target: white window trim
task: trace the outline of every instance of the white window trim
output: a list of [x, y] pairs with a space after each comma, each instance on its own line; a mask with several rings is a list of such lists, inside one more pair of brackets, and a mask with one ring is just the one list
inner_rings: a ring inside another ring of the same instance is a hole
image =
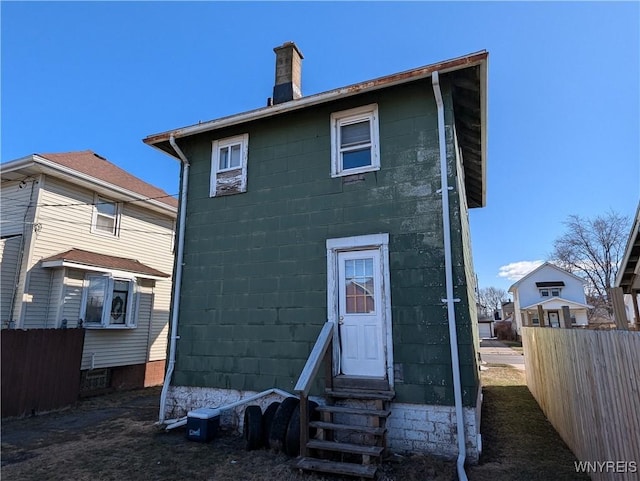
[[[120, 232], [121, 210], [121, 204], [113, 200], [101, 196], [97, 194], [94, 194], [94, 203], [92, 215], [91, 233], [108, 237], [118, 237]], [[98, 204], [102, 202], [107, 202], [115, 204], [114, 229], [112, 233], [97, 229], [97, 220], [99, 215], [105, 217], [111, 217], [98, 212]]]
[[337, 325], [339, 314], [337, 285], [338, 275], [338, 253], [348, 251], [380, 249], [382, 289], [381, 293], [384, 307], [382, 312], [386, 347], [386, 360], [387, 378], [391, 387], [394, 385], [393, 345], [390, 276], [389, 247], [389, 233], [384, 233], [329, 239], [326, 240], [327, 260], [327, 322], [334, 323], [333, 356], [333, 375], [339, 374], [340, 346]]
[[[246, 183], [247, 169], [248, 149], [249, 133], [227, 138], [214, 140], [212, 144], [211, 170], [210, 185], [210, 197], [215, 197], [217, 190], [217, 173], [232, 172], [232, 171], [241, 170], [242, 179], [241, 191], [245, 191]], [[239, 143], [241, 147], [241, 165], [236, 167], [232, 167], [224, 169], [219, 169], [219, 152], [221, 148], [231, 146]]]
[[[338, 177], [367, 172], [376, 171], [380, 169], [380, 161], [378, 109], [378, 104], [371, 104], [343, 111], [331, 113], [331, 177]], [[371, 165], [348, 169], [342, 167], [342, 154], [340, 146], [340, 126], [368, 119], [370, 121], [371, 137]]]
[[[85, 276], [83, 283], [83, 289], [81, 303], [80, 317], [83, 321], [83, 327], [90, 329], [113, 329], [117, 330], [128, 329], [135, 329], [137, 326], [137, 319], [139, 303], [139, 298], [138, 285], [134, 277], [126, 276], [116, 276], [105, 273], [101, 275], [92, 272], [88, 272]], [[107, 287], [104, 299], [102, 318], [100, 323], [90, 323], [86, 321], [86, 305], [88, 293], [89, 281], [91, 277], [104, 277], [108, 279]], [[107, 306], [111, 305], [113, 292], [113, 283], [117, 280], [130, 282], [129, 294], [127, 302], [127, 318], [124, 324], [111, 324], [109, 321], [109, 310]]]

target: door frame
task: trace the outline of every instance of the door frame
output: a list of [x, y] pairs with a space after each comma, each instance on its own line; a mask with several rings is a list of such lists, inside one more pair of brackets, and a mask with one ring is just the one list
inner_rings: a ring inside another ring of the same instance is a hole
[[380, 256], [381, 281], [382, 279], [381, 292], [382, 302], [384, 307], [381, 312], [386, 369], [386, 376], [390, 387], [394, 387], [393, 350], [392, 321], [389, 258], [389, 233], [384, 233], [330, 239], [326, 239], [327, 259], [327, 322], [334, 323], [333, 336], [333, 375], [337, 376], [340, 372], [340, 344], [338, 334], [339, 305], [338, 301], [339, 295], [337, 287], [338, 279], [338, 253], [343, 252], [367, 250], [379, 250]]

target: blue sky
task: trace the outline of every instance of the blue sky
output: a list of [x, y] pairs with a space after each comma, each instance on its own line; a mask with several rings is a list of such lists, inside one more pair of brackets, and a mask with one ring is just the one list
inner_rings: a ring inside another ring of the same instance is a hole
[[308, 95], [485, 49], [489, 51], [489, 121], [487, 207], [470, 211], [474, 257], [480, 287], [494, 286], [506, 289], [513, 282], [498, 273], [511, 263], [515, 274], [528, 262], [547, 259], [568, 215], [594, 216], [611, 209], [632, 217], [640, 199], [640, 50], [640, 2], [416, 2], [398, 3], [376, 2], [267, 2], [251, 3], [229, 2], [1, 2], [1, 160], [5, 162], [30, 154], [90, 149], [170, 193], [178, 193], [178, 163], [141, 142], [148, 135], [264, 106], [273, 88], [275, 56], [271, 48], [294, 40], [303, 52], [302, 91]]

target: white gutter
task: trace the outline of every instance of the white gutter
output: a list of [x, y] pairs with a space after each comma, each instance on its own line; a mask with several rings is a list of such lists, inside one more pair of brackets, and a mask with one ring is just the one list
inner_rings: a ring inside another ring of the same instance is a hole
[[170, 215], [175, 214], [176, 208], [157, 199], [151, 199], [141, 194], [103, 180], [88, 174], [75, 170], [52, 161], [37, 154], [33, 155], [3, 164], [1, 169], [3, 173], [18, 171], [22, 169], [36, 169], [39, 173], [43, 173], [68, 180], [72, 179], [71, 181], [94, 190], [96, 186], [110, 191], [111, 196], [115, 193], [122, 195], [124, 199], [147, 204], [150, 209]]
[[454, 303], [461, 299], [454, 299], [453, 282], [453, 276], [449, 208], [449, 192], [454, 189], [448, 185], [447, 159], [445, 129], [444, 105], [440, 88], [438, 71], [434, 71], [432, 75], [432, 82], [434, 94], [437, 105], [438, 129], [441, 176], [442, 214], [443, 222], [445, 261], [446, 299], [441, 299], [447, 306], [454, 391], [454, 398], [456, 414], [458, 448], [457, 469], [459, 481], [467, 481], [467, 476], [464, 467], [466, 456], [466, 449], [460, 371], [455, 311]]
[[151, 146], [166, 141], [168, 136], [179, 138], [197, 134], [238, 124], [270, 117], [280, 113], [289, 112], [343, 98], [380, 89], [403, 84], [404, 83], [428, 78], [434, 71], [449, 72], [483, 64], [487, 56], [487, 51], [483, 50], [472, 54], [402, 72], [396, 74], [367, 81], [275, 105], [261, 108], [250, 111], [165, 132], [148, 136], [142, 141]]
[[109, 273], [116, 277], [131, 278], [129, 279], [140, 278], [158, 280], [167, 280], [168, 276], [164, 277], [130, 271], [122, 271], [79, 263], [63, 260], [57, 260], [41, 262], [41, 268], [54, 268], [65, 267], [73, 269], [97, 272]]
[[174, 281], [173, 297], [169, 359], [167, 370], [161, 394], [160, 405], [159, 422], [163, 424], [165, 417], [165, 411], [167, 394], [175, 364], [176, 344], [178, 337], [177, 332], [179, 307], [180, 303], [181, 283], [183, 268], [184, 239], [189, 169], [190, 165], [186, 157], [175, 141], [173, 134], [168, 141], [177, 154], [182, 162], [182, 183], [180, 191], [180, 200], [178, 226], [178, 242], [176, 258], [176, 269]]

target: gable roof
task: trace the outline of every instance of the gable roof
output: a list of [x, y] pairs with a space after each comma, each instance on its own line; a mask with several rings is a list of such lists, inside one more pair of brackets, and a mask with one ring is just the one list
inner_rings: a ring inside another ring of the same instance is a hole
[[43, 267], [72, 267], [90, 270], [98, 270], [93, 268], [97, 268], [121, 271], [139, 274], [143, 277], [156, 278], [167, 278], [171, 276], [142, 263], [135, 259], [125, 258], [97, 253], [74, 248], [64, 252], [46, 258], [41, 261]]
[[549, 303], [560, 303], [566, 305], [570, 307], [579, 308], [592, 309], [593, 306], [566, 299], [559, 297], [553, 297], [546, 299], [522, 308], [520, 309], [531, 309], [539, 305], [543, 305]]
[[169, 142], [171, 138], [180, 139], [226, 127], [237, 125], [327, 103], [332, 101], [431, 77], [435, 71], [452, 83], [456, 127], [459, 138], [459, 144], [463, 152], [465, 175], [465, 185], [469, 207], [483, 207], [486, 202], [487, 111], [487, 71], [488, 53], [483, 50], [479, 52], [352, 85], [229, 116], [147, 136], [143, 142], [176, 158], [178, 157]]
[[[545, 262], [528, 273], [513, 284], [509, 287], [508, 292], [512, 292], [525, 280], [537, 272], [541, 270], [546, 267], [550, 267], [558, 271], [562, 275], [566, 275], [574, 278], [579, 281], [583, 284], [586, 284], [586, 281], [580, 277], [549, 262]], [[558, 284], [555, 281], [554, 284]]]
[[95, 186], [100, 186], [103, 190], [117, 192], [132, 200], [138, 200], [146, 205], [160, 207], [164, 212], [177, 212], [178, 201], [163, 190], [129, 173], [91, 150], [76, 151], [76, 152], [36, 154], [0, 165], [2, 176], [9, 179], [21, 172], [28, 174], [38, 172], [43, 172], [47, 174], [65, 179], [76, 184], [82, 184], [95, 190]]

